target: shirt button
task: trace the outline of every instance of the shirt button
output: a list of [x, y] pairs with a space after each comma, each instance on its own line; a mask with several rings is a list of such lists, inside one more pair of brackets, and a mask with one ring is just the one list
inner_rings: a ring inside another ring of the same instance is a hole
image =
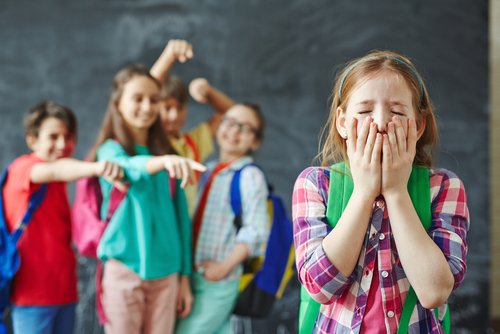
[[388, 311], [387, 314], [388, 317], [390, 318], [394, 317], [395, 313], [392, 311]]
[[385, 238], [385, 234], [381, 233], [379, 236], [379, 240], [384, 240]]
[[384, 204], [385, 205], [383, 200], [378, 200], [376, 203], [377, 207], [382, 208], [384, 208]]
[[389, 275], [390, 274], [386, 271], [382, 271], [381, 275], [382, 275], [383, 278], [387, 278]]

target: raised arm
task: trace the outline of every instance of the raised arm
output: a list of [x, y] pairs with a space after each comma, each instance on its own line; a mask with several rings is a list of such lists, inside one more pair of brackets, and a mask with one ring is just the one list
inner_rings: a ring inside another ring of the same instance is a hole
[[188, 41], [182, 40], [170, 40], [167, 44], [162, 53], [153, 65], [150, 72], [157, 80], [163, 83], [165, 79], [168, 75], [170, 70], [176, 61], [183, 63], [194, 57], [192, 46]]
[[196, 78], [189, 83], [189, 92], [193, 99], [200, 103], [209, 104], [215, 111], [208, 121], [213, 134], [214, 134], [225, 112], [232, 107], [235, 103], [230, 97], [210, 84], [205, 78]]

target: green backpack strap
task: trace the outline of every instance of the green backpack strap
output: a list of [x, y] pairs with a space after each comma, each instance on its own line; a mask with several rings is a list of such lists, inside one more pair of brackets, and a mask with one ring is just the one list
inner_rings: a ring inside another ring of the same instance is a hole
[[[330, 226], [335, 227], [335, 226], [347, 204], [353, 190], [353, 183], [348, 169], [343, 162], [333, 166], [330, 175], [329, 199], [328, 200], [326, 217]], [[314, 300], [303, 286], [301, 286], [299, 313], [299, 323], [298, 334], [312, 334], [314, 327], [320, 308], [320, 304]], [[335, 198], [335, 201], [329, 200]], [[331, 196], [333, 192], [335, 195]]]
[[[430, 193], [430, 180], [429, 169], [424, 167], [414, 166], [408, 184], [408, 190], [413, 204], [424, 228], [428, 231], [431, 226], [432, 216], [430, 202], [431, 202]], [[403, 308], [399, 326], [398, 329], [398, 334], [408, 333], [408, 328], [410, 319], [417, 302], [417, 297], [414, 289], [410, 286]], [[449, 307], [447, 307], [445, 315], [441, 324], [444, 332], [445, 333], [449, 334], [451, 329], [451, 320]], [[438, 309], [434, 309], [436, 319], [439, 319], [438, 314]]]
[[[330, 177], [330, 183], [326, 215], [329, 225], [334, 228], [341, 216], [352, 194], [353, 188], [353, 182], [348, 167], [343, 163], [339, 163], [331, 166]], [[412, 170], [408, 184], [408, 189], [410, 197], [417, 213], [425, 229], [428, 230], [431, 225], [430, 184], [429, 169], [424, 167], [414, 166]], [[312, 333], [316, 319], [319, 313], [320, 304], [312, 299], [305, 288], [301, 286], [301, 299], [299, 313], [299, 334], [308, 334]], [[398, 334], [407, 332], [410, 319], [417, 302], [417, 298], [413, 288], [410, 287], [404, 305], [398, 330]], [[443, 329], [445, 333], [450, 333], [450, 313], [448, 307], [447, 309], [442, 324]], [[437, 318], [437, 308], [435, 311]]]

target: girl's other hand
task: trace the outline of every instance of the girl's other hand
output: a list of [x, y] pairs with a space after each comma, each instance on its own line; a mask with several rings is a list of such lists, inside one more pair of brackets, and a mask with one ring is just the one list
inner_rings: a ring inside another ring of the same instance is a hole
[[168, 62], [172, 64], [178, 61], [183, 63], [190, 59], [194, 56], [192, 45], [188, 42], [184, 40], [179, 40], [173, 39], [175, 40], [170, 40], [165, 48], [164, 53], [166, 58]]
[[201, 263], [197, 266], [196, 270], [203, 275], [206, 280], [210, 281], [219, 281], [225, 278], [230, 273], [231, 269], [227, 266], [225, 262], [209, 261]]
[[194, 180], [192, 171], [205, 172], [207, 168], [203, 165], [191, 159], [188, 159], [180, 156], [174, 155], [166, 155], [163, 163], [164, 167], [168, 172], [170, 177], [176, 178], [182, 180], [181, 187], [183, 188], [187, 185], [190, 180]]
[[[384, 134], [382, 153], [383, 157], [382, 164], [382, 195], [386, 197], [396, 193], [407, 192], [407, 185], [411, 173], [413, 161], [416, 153], [417, 131], [415, 119], [403, 120], [400, 117], [394, 116], [392, 121], [388, 125], [387, 134]], [[407, 122], [408, 133], [406, 135], [402, 121]]]
[[207, 103], [208, 101], [208, 97], [210, 90], [211, 87], [208, 81], [204, 78], [197, 78], [193, 80], [192, 80], [189, 85], [189, 92], [192, 98], [198, 102], [201, 103]]
[[179, 290], [177, 298], [177, 314], [181, 319], [189, 315], [191, 311], [193, 302], [193, 296], [191, 290], [189, 279], [187, 276], [181, 276], [179, 284]]
[[94, 163], [96, 164], [96, 176], [102, 177], [115, 186], [119, 190], [123, 192], [127, 192], [128, 188], [121, 180], [123, 179], [124, 175], [124, 171], [118, 164], [105, 160]]
[[357, 129], [358, 121], [355, 117], [347, 124], [347, 137], [346, 141], [348, 158], [350, 163], [350, 168], [354, 184], [354, 188], [353, 192], [357, 192], [363, 196], [367, 196], [369, 200], [373, 200], [381, 193], [381, 185], [382, 175], [381, 166], [382, 136], [378, 132], [376, 123], [372, 122], [371, 117], [366, 117], [363, 122], [358, 136]]

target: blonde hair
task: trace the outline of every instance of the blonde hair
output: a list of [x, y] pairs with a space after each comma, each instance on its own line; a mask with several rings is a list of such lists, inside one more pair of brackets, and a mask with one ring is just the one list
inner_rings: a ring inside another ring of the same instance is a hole
[[432, 153], [438, 141], [438, 135], [437, 126], [433, 109], [425, 84], [422, 78], [411, 61], [406, 57], [390, 51], [373, 51], [362, 57], [354, 60], [346, 64], [342, 71], [337, 75], [332, 93], [332, 101], [327, 122], [321, 133], [321, 145], [318, 157], [324, 167], [340, 161], [348, 161], [345, 141], [338, 132], [336, 126], [338, 106], [345, 111], [353, 91], [360, 82], [374, 76], [384, 70], [391, 71], [401, 76], [407, 84], [412, 94], [413, 106], [417, 114], [417, 125], [419, 120], [425, 119], [425, 129], [416, 146], [416, 153], [413, 164], [430, 167], [432, 164]]

